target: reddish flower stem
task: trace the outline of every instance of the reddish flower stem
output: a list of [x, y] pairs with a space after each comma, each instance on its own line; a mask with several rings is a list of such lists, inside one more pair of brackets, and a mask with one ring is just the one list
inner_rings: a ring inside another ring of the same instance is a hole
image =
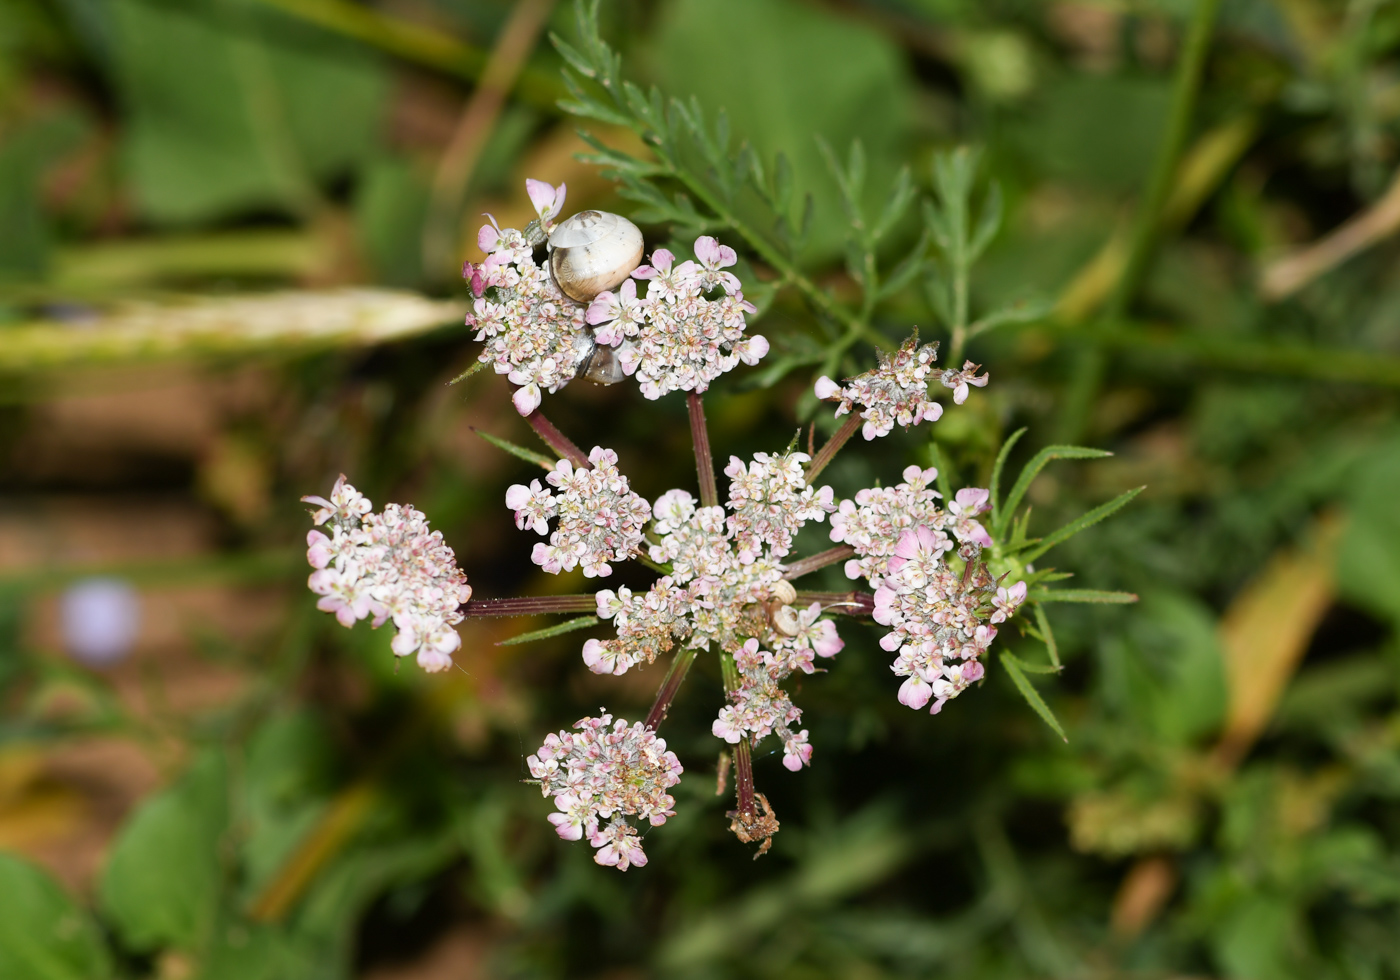
[[867, 617], [872, 614], [874, 607], [874, 595], [868, 592], [854, 591], [847, 593], [823, 592], [810, 592], [798, 591], [796, 603], [803, 606], [817, 601], [824, 607], [830, 607], [833, 612], [859, 617]]
[[591, 465], [586, 454], [546, 418], [542, 414], [538, 408], [526, 417], [526, 421], [541, 439], [552, 449], [562, 457], [569, 459], [577, 469], [590, 469]]
[[735, 766], [738, 811], [745, 822], [751, 822], [755, 816], [755, 792], [751, 748], [749, 736], [744, 736], [735, 746], [733, 751]]
[[856, 552], [850, 545], [842, 545], [785, 565], [785, 579], [792, 580], [853, 556]]
[[695, 648], [686, 648], [677, 653], [658, 691], [654, 702], [645, 719], [645, 727], [655, 730], [665, 718], [671, 704], [679, 690], [698, 652]]
[[687, 405], [696, 461], [700, 498], [702, 507], [718, 506], [719, 502], [716, 479], [701, 395], [692, 390], [687, 397]]
[[812, 484], [818, 476], [834, 458], [836, 454], [861, 426], [863, 422], [858, 412], [852, 411], [841, 427], [823, 446], [808, 466], [807, 483]]
[[460, 607], [466, 617], [527, 616], [552, 613], [583, 612], [595, 612], [597, 608], [596, 596], [589, 594], [488, 599], [474, 599]]

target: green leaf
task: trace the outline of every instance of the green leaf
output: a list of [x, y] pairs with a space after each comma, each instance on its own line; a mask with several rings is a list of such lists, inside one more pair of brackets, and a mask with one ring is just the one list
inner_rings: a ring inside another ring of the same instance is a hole
[[1114, 591], [1063, 589], [1050, 590], [1040, 589], [1029, 592], [1026, 600], [1038, 603], [1061, 602], [1111, 604], [1130, 604], [1138, 601], [1138, 596], [1133, 593]]
[[343, 174], [374, 156], [389, 84], [383, 65], [363, 49], [269, 8], [238, 2], [198, 0], [172, 5], [130, 0], [113, 0], [118, 88], [126, 109], [122, 131], [134, 198], [143, 215], [157, 222], [194, 222], [268, 206], [302, 213], [314, 206], [314, 181]]
[[1002, 308], [979, 319], [969, 327], [969, 336], [976, 336], [1002, 325], [1013, 323], [1026, 323], [1044, 319], [1052, 313], [1055, 307], [1055, 301], [1048, 299], [1022, 301]]
[[[836, 257], [850, 229], [833, 195], [822, 190], [830, 186], [820, 154], [811, 152], [813, 134], [820, 134], [835, 148], [860, 140], [870, 165], [867, 183], [874, 199], [861, 204], [877, 208], [894, 179], [913, 120], [913, 86], [895, 41], [863, 21], [802, 0], [676, 0], [661, 6], [658, 26], [648, 51], [665, 88], [675, 94], [695, 95], [708, 112], [726, 111], [733, 131], [767, 160], [785, 150], [792, 173], [791, 187], [819, 192], [804, 260], [816, 261]], [[779, 215], [800, 230], [800, 217], [781, 204], [786, 194], [783, 174], [774, 173]]]
[[597, 625], [601, 621], [595, 616], [583, 616], [554, 626], [523, 634], [497, 643], [496, 646], [522, 644], [556, 636]]
[[496, 447], [520, 459], [540, 466], [549, 471], [554, 471], [556, 460], [485, 432], [472, 428], [472, 431]]
[[1061, 459], [1091, 459], [1112, 456], [1110, 452], [1092, 448], [1067, 445], [1053, 445], [1044, 448], [1026, 464], [1019, 475], [999, 513], [999, 520], [993, 530], [994, 536], [999, 538], [1004, 535], [1007, 522], [1011, 519], [1033, 480], [1050, 461]]
[[917, 244], [909, 250], [879, 286], [877, 298], [883, 299], [896, 295], [911, 284], [919, 273], [926, 268], [926, 259], [930, 238], [927, 228], [922, 228]]
[[1057, 669], [1061, 666], [1057, 645], [1054, 634], [1042, 604], [1038, 602], [1033, 605], [1034, 615], [1040, 638], [1045, 645], [1051, 661]]
[[46, 872], [14, 855], [0, 852], [0, 977], [30, 980], [101, 980], [111, 975], [111, 962], [96, 927], [89, 917]]
[[204, 941], [218, 909], [222, 875], [218, 846], [227, 821], [226, 766], [220, 755], [209, 753], [199, 758], [175, 785], [146, 799], [122, 828], [102, 874], [98, 890], [102, 910], [126, 945], [136, 951], [149, 951], [171, 946], [189, 949]]
[[1396, 487], [1400, 485], [1400, 439], [1375, 448], [1369, 453], [1351, 481], [1348, 494], [1349, 513], [1339, 550], [1337, 573], [1339, 593], [1360, 606], [1400, 623], [1400, 507], [1396, 507]]
[[1068, 741], [1063, 729], [1051, 710], [1031, 684], [1024, 673], [1026, 665], [1009, 652], [1003, 651], [1001, 661], [1015, 686], [1029, 705], [1054, 732], [1060, 736], [1063, 741]]
[[998, 501], [1001, 475], [1011, 451], [1024, 434], [1028, 431], [1028, 427], [1022, 427], [1005, 440], [999, 451], [992, 470], [990, 479], [991, 523], [994, 529], [1002, 527], [999, 518], [1000, 509]]
[[466, 380], [487, 367], [490, 362], [480, 361], [476, 361], [470, 366], [450, 381], [449, 384], [454, 385]]
[[1103, 520], [1120, 509], [1142, 492], [1145, 487], [1139, 487], [1125, 492], [1107, 503], [1092, 510], [1063, 526], [1041, 540], [1037, 546], [1023, 556], [1024, 562], [1032, 562], [1054, 547], [1087, 528]]

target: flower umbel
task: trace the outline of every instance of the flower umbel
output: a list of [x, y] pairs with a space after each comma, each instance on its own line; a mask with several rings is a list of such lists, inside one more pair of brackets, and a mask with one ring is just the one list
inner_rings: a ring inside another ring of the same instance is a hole
[[516, 484], [507, 489], [506, 505], [516, 512], [516, 527], [530, 528], [544, 535], [549, 518], [559, 519], [548, 545], [539, 542], [533, 549], [532, 560], [554, 575], [581, 565], [587, 577], [609, 576], [612, 570], [608, 562], [627, 558], [642, 541], [643, 528], [651, 515], [649, 503], [629, 489], [628, 482], [616, 467], [617, 457], [614, 451], [595, 446], [589, 455], [590, 469], [576, 469], [570, 460], [560, 460], [545, 479], [558, 493], [544, 489], [536, 479], [528, 486]]
[[[847, 380], [844, 387], [824, 376], [815, 384], [815, 395], [822, 400], [840, 400], [835, 414], [838, 418], [860, 405], [865, 423], [862, 428], [863, 437], [868, 441], [888, 434], [896, 423], [907, 427], [925, 420], [935, 421], [941, 417], [943, 407], [928, 397], [928, 385], [939, 345], [932, 343], [919, 347], [916, 332], [894, 354], [878, 353], [879, 363], [875, 369]], [[986, 384], [986, 376], [974, 383]]]
[[561, 838], [574, 841], [586, 836], [597, 850], [595, 862], [625, 871], [630, 866], [643, 866], [648, 862], [636, 830], [624, 817], [636, 817], [658, 827], [674, 814], [674, 798], [665, 791], [678, 783], [683, 769], [674, 753], [666, 749], [666, 742], [639, 722], [630, 725], [605, 713], [599, 717], [587, 717], [575, 723], [576, 734], [563, 731], [548, 735], [540, 749], [526, 760], [531, 776], [539, 781], [543, 796], [552, 796], [558, 811], [548, 817]]
[[441, 532], [429, 530], [426, 516], [408, 505], [387, 504], [382, 514], [372, 513], [372, 504], [340, 475], [329, 498], [306, 496], [302, 501], [319, 505], [312, 518], [317, 527], [330, 522], [330, 536], [314, 529], [307, 536], [309, 563], [316, 569], [307, 580], [311, 590], [321, 597], [317, 608], [332, 613], [346, 628], [369, 616], [376, 628], [391, 618], [398, 632], [390, 646], [400, 658], [416, 652], [419, 665], [430, 672], [449, 668], [452, 654], [460, 645], [460, 637], [452, 627], [464, 618], [458, 607], [470, 599], [472, 591], [464, 573], [456, 566], [454, 551], [443, 542]]

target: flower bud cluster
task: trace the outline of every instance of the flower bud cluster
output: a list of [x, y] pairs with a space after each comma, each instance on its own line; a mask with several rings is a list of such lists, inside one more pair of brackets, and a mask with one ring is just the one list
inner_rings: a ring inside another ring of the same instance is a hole
[[582, 565], [585, 576], [599, 577], [611, 575], [610, 561], [621, 560], [631, 555], [643, 539], [643, 530], [652, 513], [649, 503], [630, 489], [627, 479], [618, 471], [616, 452], [595, 446], [588, 456], [592, 468], [576, 469], [570, 460], [559, 460], [545, 480], [558, 491], [545, 490], [537, 479], [528, 486], [517, 484], [507, 489], [506, 506], [514, 511], [517, 528], [530, 528], [542, 535], [548, 532], [548, 520], [558, 518], [549, 542], [535, 544], [531, 559], [553, 575]]
[[[768, 352], [769, 344], [761, 334], [745, 338], [746, 314], [757, 310], [743, 298], [739, 279], [724, 269], [737, 261], [736, 252], [709, 236], [700, 236], [693, 245], [698, 261], [675, 262], [675, 255], [665, 248], [653, 252], [650, 265], [641, 266], [631, 274], [635, 280], [648, 281], [645, 297], [638, 299], [636, 282], [628, 280], [615, 292], [601, 292], [587, 309], [587, 322], [596, 326], [595, 338], [598, 343], [619, 347], [618, 358], [625, 374], [637, 376], [643, 396], [651, 400], [675, 390], [704, 392], [713, 380], [742, 363], [754, 365]], [[719, 291], [715, 299], [705, 295]]]
[[[928, 397], [928, 386], [939, 344], [931, 343], [918, 348], [916, 332], [893, 354], [879, 353], [879, 363], [875, 369], [847, 380], [844, 386], [838, 385], [827, 376], [820, 377], [815, 386], [816, 397], [821, 400], [840, 400], [835, 413], [838, 418], [859, 406], [865, 422], [861, 432], [867, 441], [889, 434], [896, 423], [907, 427], [925, 420], [936, 421], [942, 416], [942, 406]], [[977, 383], [986, 384], [985, 376]]]
[[833, 492], [829, 486], [817, 489], [807, 484], [803, 464], [811, 459], [806, 453], [789, 452], [781, 455], [758, 453], [747, 467], [738, 457], [732, 456], [724, 472], [731, 478], [728, 505], [732, 513], [728, 520], [728, 527], [738, 547], [741, 561], [750, 562], [767, 548], [772, 556], [782, 558], [790, 552], [794, 534], [809, 520], [823, 521], [827, 513], [834, 511]]
[[625, 871], [630, 866], [643, 866], [648, 862], [636, 830], [624, 817], [636, 817], [658, 827], [674, 814], [674, 798], [666, 791], [678, 783], [683, 769], [675, 753], [667, 750], [666, 742], [639, 722], [631, 724], [605, 713], [600, 717], [587, 717], [575, 723], [576, 734], [563, 731], [548, 735], [540, 749], [526, 760], [532, 778], [539, 780], [543, 796], [553, 797], [557, 812], [548, 816], [560, 837], [570, 841], [586, 837], [597, 850], [595, 862]]
[[302, 501], [318, 505], [312, 520], [318, 527], [329, 522], [330, 535], [314, 530], [307, 534], [308, 560], [315, 570], [307, 580], [311, 590], [322, 597], [316, 607], [332, 614], [346, 627], [371, 616], [375, 628], [392, 618], [397, 631], [390, 647], [400, 657], [416, 653], [419, 665], [430, 672], [449, 668], [452, 654], [460, 645], [460, 637], [452, 627], [464, 618], [458, 607], [470, 599], [472, 591], [464, 573], [456, 566], [454, 551], [443, 542], [441, 532], [430, 531], [425, 515], [410, 506], [387, 504], [382, 514], [373, 513], [372, 504], [340, 475], [329, 498], [306, 496]]

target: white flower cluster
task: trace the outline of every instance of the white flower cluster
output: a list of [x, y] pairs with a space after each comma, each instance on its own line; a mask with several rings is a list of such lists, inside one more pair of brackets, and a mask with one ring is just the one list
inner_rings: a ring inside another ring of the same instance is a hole
[[[670, 571], [641, 594], [625, 587], [597, 592], [598, 616], [615, 622], [616, 639], [585, 641], [583, 660], [594, 672], [620, 674], [679, 646], [709, 650], [713, 644], [734, 657], [740, 673], [740, 683], [712, 728], [715, 735], [733, 743], [747, 733], [757, 740], [775, 732], [785, 745], [784, 764], [795, 771], [808, 762], [812, 751], [805, 731], [795, 732], [790, 728], [802, 715], [778, 684], [795, 670], [813, 673], [816, 656], [832, 657], [845, 645], [817, 602], [800, 611], [789, 605], [796, 593], [784, 579], [778, 559], [787, 553], [792, 536], [807, 519], [821, 519], [832, 508], [830, 488], [814, 491], [801, 480], [802, 454], [784, 457], [760, 454], [750, 467], [735, 458], [728, 471], [737, 480], [751, 481], [742, 492], [731, 486], [729, 521], [721, 507], [700, 508], [691, 494], [674, 489], [655, 501], [652, 527], [658, 538], [649, 551], [653, 561], [670, 564]], [[735, 517], [759, 506], [764, 510], [762, 525], [750, 514], [736, 522]], [[802, 489], [792, 486], [786, 474], [794, 467]]]
[[[848, 576], [865, 575], [875, 587], [873, 619], [892, 630], [880, 640], [883, 649], [898, 653], [891, 669], [905, 679], [898, 694], [900, 702], [916, 710], [936, 698], [931, 711], [937, 713], [944, 703], [984, 675], [980, 658], [998, 633], [994, 625], [1013, 615], [1028, 593], [1024, 581], [1006, 589], [991, 581], [979, 560], [982, 549], [993, 542], [976, 517], [989, 507], [989, 491], [977, 488], [963, 488], [944, 512], [937, 509], [928, 485], [936, 473], [912, 467], [904, 473], [907, 482], [884, 496], [869, 493], [860, 505], [839, 515], [841, 535], [855, 548], [862, 561], [847, 563]], [[956, 553], [965, 562], [961, 571], [949, 567], [944, 556], [954, 548], [953, 537], [960, 543]], [[897, 541], [892, 551], [887, 548], [889, 540]]]
[[[769, 344], [762, 335], [745, 338], [745, 314], [756, 311], [743, 297], [738, 278], [722, 270], [738, 261], [734, 250], [704, 235], [694, 242], [697, 261], [674, 264], [675, 256], [665, 248], [654, 251], [650, 265], [641, 266], [632, 274], [635, 279], [649, 281], [645, 297], [638, 299], [635, 282], [627, 281], [615, 292], [601, 292], [587, 309], [587, 322], [599, 326], [594, 336], [598, 343], [618, 347], [618, 358], [625, 374], [637, 376], [643, 396], [651, 400], [675, 390], [704, 392], [712, 381], [742, 363], [754, 365], [768, 352]], [[721, 289], [721, 296], [710, 300], [704, 294]]]
[[811, 459], [806, 453], [790, 452], [780, 455], [758, 453], [747, 467], [738, 457], [732, 456], [724, 471], [731, 479], [728, 504], [732, 513], [728, 520], [728, 526], [738, 547], [741, 561], [752, 561], [767, 546], [771, 555], [780, 558], [790, 553], [794, 534], [809, 520], [823, 521], [826, 514], [836, 510], [831, 487], [814, 488], [807, 484], [803, 464]]
[[548, 817], [564, 840], [579, 840], [585, 836], [597, 850], [595, 862], [623, 870], [648, 863], [638, 833], [625, 818], [634, 816], [658, 827], [674, 814], [674, 798], [666, 791], [678, 783], [683, 770], [675, 753], [667, 750], [666, 742], [639, 722], [630, 725], [605, 713], [600, 717], [587, 717], [575, 723], [576, 735], [565, 731], [548, 735], [540, 749], [526, 760], [532, 777], [539, 780], [543, 796], [552, 796], [558, 811]]
[[[823, 375], [815, 384], [815, 395], [820, 400], [840, 400], [835, 414], [838, 418], [860, 405], [865, 423], [862, 428], [863, 437], [868, 441], [888, 434], [896, 423], [907, 427], [925, 420], [936, 421], [942, 416], [942, 406], [929, 398], [927, 388], [939, 345], [933, 342], [918, 348], [916, 332], [893, 355], [879, 352], [879, 363], [875, 369], [847, 380], [844, 387]], [[980, 384], [986, 384], [985, 375]]]
[[[554, 392], [574, 378], [590, 347], [584, 307], [562, 294], [548, 269], [534, 262], [533, 249], [519, 230], [498, 228], [493, 220], [480, 231], [477, 243], [489, 256], [480, 266], [471, 267], [472, 287], [477, 296], [465, 322], [478, 330], [475, 339], [487, 343], [478, 360], [493, 364], [496, 374], [505, 374], [519, 389], [512, 399], [519, 414], [527, 415], [540, 405], [543, 390]], [[482, 295], [487, 286], [494, 289], [492, 296]]]
[[458, 607], [470, 599], [472, 591], [464, 573], [456, 566], [454, 551], [443, 542], [441, 532], [430, 531], [425, 515], [410, 506], [387, 504], [382, 514], [372, 513], [372, 504], [340, 475], [329, 498], [306, 496], [302, 501], [319, 506], [312, 519], [318, 527], [330, 521], [330, 536], [315, 530], [308, 533], [308, 562], [316, 569], [307, 580], [311, 590], [322, 597], [316, 607], [333, 614], [346, 628], [369, 616], [376, 628], [391, 618], [398, 632], [391, 644], [393, 652], [400, 657], [416, 653], [419, 665], [430, 672], [449, 668], [452, 653], [460, 647], [460, 637], [452, 627], [464, 618]]
[[548, 520], [557, 517], [557, 524], [548, 544], [536, 543], [531, 559], [553, 575], [581, 565], [586, 577], [599, 577], [611, 575], [609, 561], [622, 560], [631, 555], [643, 539], [643, 530], [652, 513], [649, 504], [629, 488], [628, 480], [618, 471], [616, 452], [595, 446], [588, 456], [592, 468], [576, 469], [570, 460], [559, 460], [545, 480], [559, 492], [545, 490], [537, 479], [528, 485], [511, 485], [506, 494], [506, 506], [514, 511], [517, 528], [530, 528], [542, 535], [548, 532]]

